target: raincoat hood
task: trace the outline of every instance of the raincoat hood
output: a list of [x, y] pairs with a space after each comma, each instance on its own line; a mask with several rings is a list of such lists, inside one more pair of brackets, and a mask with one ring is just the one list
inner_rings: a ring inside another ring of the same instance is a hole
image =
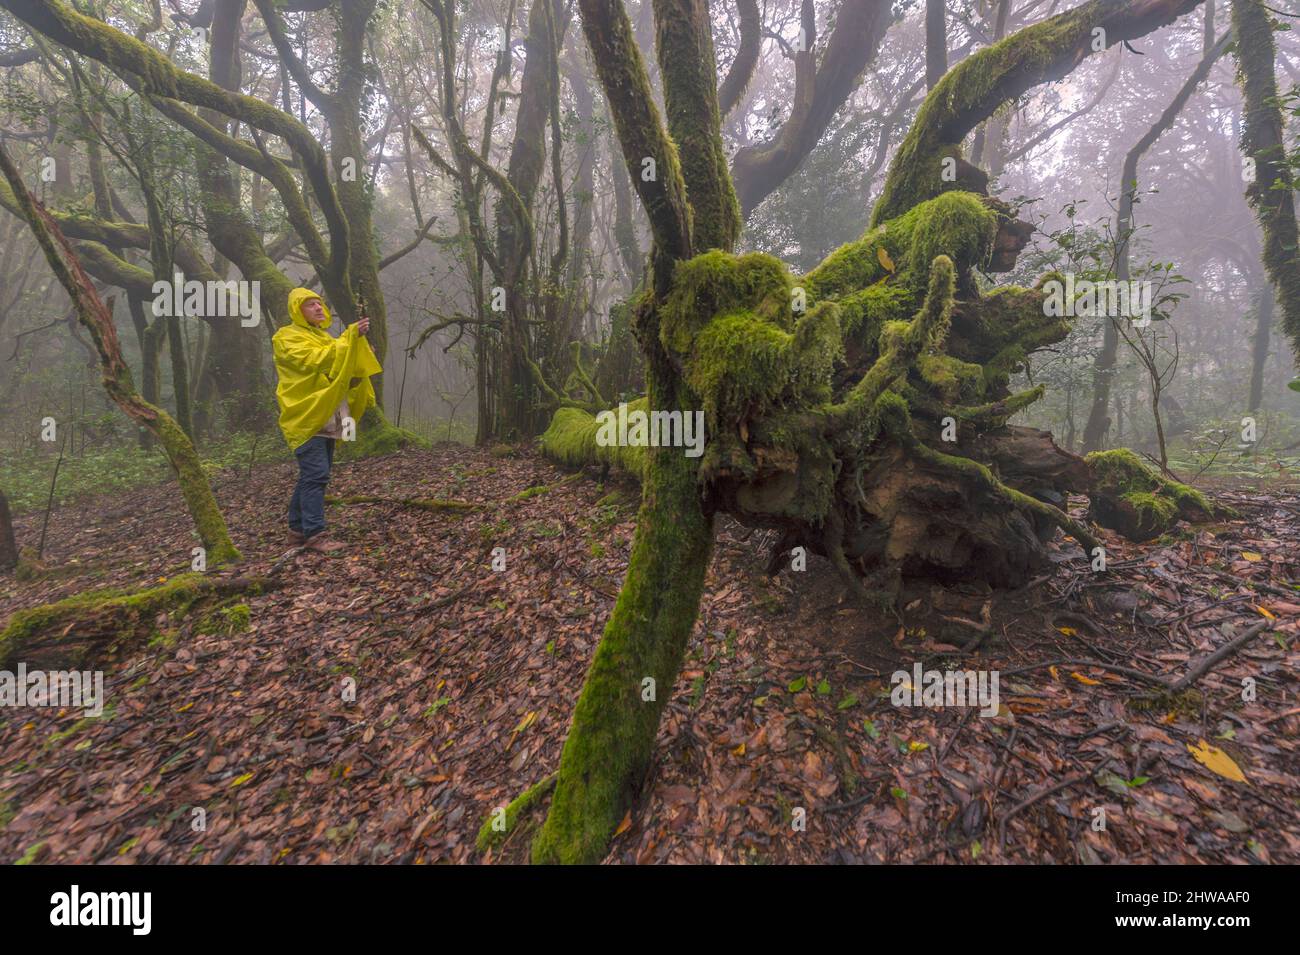
[[348, 403], [350, 415], [356, 423], [375, 402], [375, 393], [369, 378], [382, 369], [366, 337], [358, 333], [355, 326], [348, 326], [337, 339], [324, 328], [313, 326], [301, 312], [304, 302], [321, 297], [307, 288], [296, 288], [289, 293], [288, 308], [291, 324], [280, 328], [273, 337], [274, 361], [278, 376], [277, 399], [280, 411], [279, 424], [289, 447], [295, 450], [317, 433], [332, 417], [345, 398]]

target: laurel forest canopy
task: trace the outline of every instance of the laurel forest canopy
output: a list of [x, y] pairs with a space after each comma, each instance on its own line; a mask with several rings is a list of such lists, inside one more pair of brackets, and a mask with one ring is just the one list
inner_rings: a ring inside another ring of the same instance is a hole
[[[283, 586], [279, 563], [250, 559], [216, 476], [288, 460], [276, 430], [271, 336], [288, 322], [293, 288], [317, 290], [343, 326], [369, 316], [376, 399], [342, 449], [362, 469], [394, 455], [450, 455], [451, 442], [541, 459], [636, 488], [641, 503], [617, 601], [598, 623], [560, 753], [543, 777], [483, 824], [482, 851], [523, 830], [532, 862], [600, 862], [652, 776], [661, 721], [683, 667], [722, 525], [758, 529], [767, 574], [789, 572], [792, 554], [813, 554], [854, 605], [891, 620], [908, 585], [1023, 589], [1062, 561], [1104, 572], [1108, 533], [1136, 543], [1238, 516], [1195, 479], [1293, 468], [1300, 437], [1300, 272], [1294, 192], [1300, 46], [1263, 0], [1088, 0], [1068, 7], [1032, 0], [203, 0], [0, 0], [0, 243], [1, 567], [35, 580], [50, 572], [39, 547], [14, 535], [14, 518], [93, 489], [136, 487], [172, 468], [207, 565], [229, 575], [219, 585], [199, 571], [155, 586], [28, 607], [0, 635], [0, 660], [60, 652], [50, 633], [83, 623], [78, 660], [121, 652], [159, 610], [183, 614]], [[483, 506], [390, 488], [386, 497], [341, 499], [464, 515]]]

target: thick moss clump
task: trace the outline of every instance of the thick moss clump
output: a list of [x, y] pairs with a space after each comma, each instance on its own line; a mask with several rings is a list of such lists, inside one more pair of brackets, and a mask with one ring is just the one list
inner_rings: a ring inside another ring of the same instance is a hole
[[1197, 490], [1162, 476], [1145, 464], [1129, 449], [1091, 452], [1085, 459], [1090, 469], [1091, 479], [1089, 518], [1102, 526], [1107, 527], [1134, 541], [1145, 541], [1167, 532], [1181, 519], [1191, 522], [1200, 522], [1232, 515], [1232, 510], [1214, 504]]
[[998, 227], [998, 215], [981, 196], [967, 192], [949, 192], [916, 206], [903, 215], [868, 231], [860, 240], [843, 245], [804, 278], [813, 298], [837, 296], [869, 287], [885, 279], [911, 292], [912, 302], [893, 318], [905, 318], [924, 292], [928, 283], [930, 263], [941, 253], [952, 259], [959, 275], [966, 275], [970, 269], [983, 265], [991, 254]]
[[356, 441], [339, 442], [337, 449], [341, 461], [348, 461], [391, 454], [409, 447], [428, 447], [428, 442], [415, 433], [393, 425], [377, 407], [368, 409], [357, 426]]
[[[592, 464], [617, 467], [639, 478], [643, 478], [646, 464], [646, 448], [638, 446], [601, 445], [596, 441], [600, 426], [595, 415], [577, 408], [558, 408], [548, 428], [538, 439], [543, 454], [557, 462], [572, 467], [582, 467]], [[627, 404], [627, 414], [637, 411], [645, 412], [649, 401], [643, 397]]]
[[830, 375], [842, 352], [838, 306], [828, 301], [810, 308], [795, 299], [793, 280], [785, 266], [776, 258], [758, 253], [739, 256], [713, 251], [677, 265], [672, 289], [659, 313], [661, 343], [682, 365], [687, 383], [702, 405], [710, 441], [702, 469], [705, 477], [724, 469], [750, 474], [755, 464], [744, 449], [746, 422], [761, 417], [781, 406], [803, 406], [830, 400]]

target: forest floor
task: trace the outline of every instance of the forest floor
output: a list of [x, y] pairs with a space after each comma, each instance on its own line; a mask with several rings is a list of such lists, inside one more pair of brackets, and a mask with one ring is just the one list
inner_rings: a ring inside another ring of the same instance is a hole
[[[607, 862], [852, 863], [1300, 863], [1300, 486], [1280, 480], [1267, 486], [1216, 488], [1243, 518], [1136, 545], [1107, 536], [1108, 570], [1093, 573], [1079, 546], [1058, 539], [1056, 571], [1015, 592], [913, 584], [898, 617], [853, 606], [827, 563], [810, 556], [807, 570], [766, 578], [764, 536], [723, 521], [687, 661], [665, 712], [648, 789], [613, 841]], [[282, 515], [295, 477], [291, 463], [220, 473], [214, 487], [245, 563], [227, 575], [274, 575], [280, 586], [247, 599], [248, 626], [198, 626], [195, 619], [157, 621], [160, 637], [127, 650], [106, 666], [107, 707], [99, 719], [51, 709], [0, 710], [0, 862], [270, 863], [519, 861], [527, 840], [520, 830], [486, 856], [475, 849], [475, 832], [492, 811], [556, 769], [570, 714], [625, 571], [639, 490], [622, 479], [569, 474], [526, 452], [512, 458], [449, 444], [336, 467], [330, 495], [458, 499], [481, 509], [433, 512], [398, 503], [332, 503], [331, 530], [349, 546], [339, 557], [289, 552]], [[0, 577], [0, 623], [17, 610], [98, 587], [142, 587], [188, 570], [193, 537], [178, 491], [170, 483], [62, 505], [51, 518], [45, 555], [53, 573], [33, 582]], [[1001, 711], [988, 719], [968, 708], [893, 707], [890, 674], [923, 665], [999, 672]], [[1257, 622], [1268, 628], [1177, 694], [1165, 687]], [[40, 536], [40, 512], [16, 520], [20, 544]], [[506, 570], [491, 570], [496, 547], [504, 548]]]

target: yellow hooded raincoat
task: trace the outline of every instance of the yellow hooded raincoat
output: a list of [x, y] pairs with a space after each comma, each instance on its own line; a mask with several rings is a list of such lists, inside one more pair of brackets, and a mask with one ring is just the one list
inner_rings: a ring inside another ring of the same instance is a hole
[[[288, 309], [292, 324], [279, 329], [273, 336], [274, 363], [278, 374], [277, 396], [280, 412], [280, 426], [290, 449], [295, 450], [316, 434], [331, 418], [346, 396], [352, 420], [358, 421], [375, 402], [375, 393], [369, 377], [383, 371], [367, 339], [349, 325], [337, 339], [324, 329], [313, 326], [303, 315], [302, 306], [307, 300], [321, 297], [309, 289], [296, 288], [288, 296]], [[355, 386], [348, 386], [355, 379], [360, 379]]]

